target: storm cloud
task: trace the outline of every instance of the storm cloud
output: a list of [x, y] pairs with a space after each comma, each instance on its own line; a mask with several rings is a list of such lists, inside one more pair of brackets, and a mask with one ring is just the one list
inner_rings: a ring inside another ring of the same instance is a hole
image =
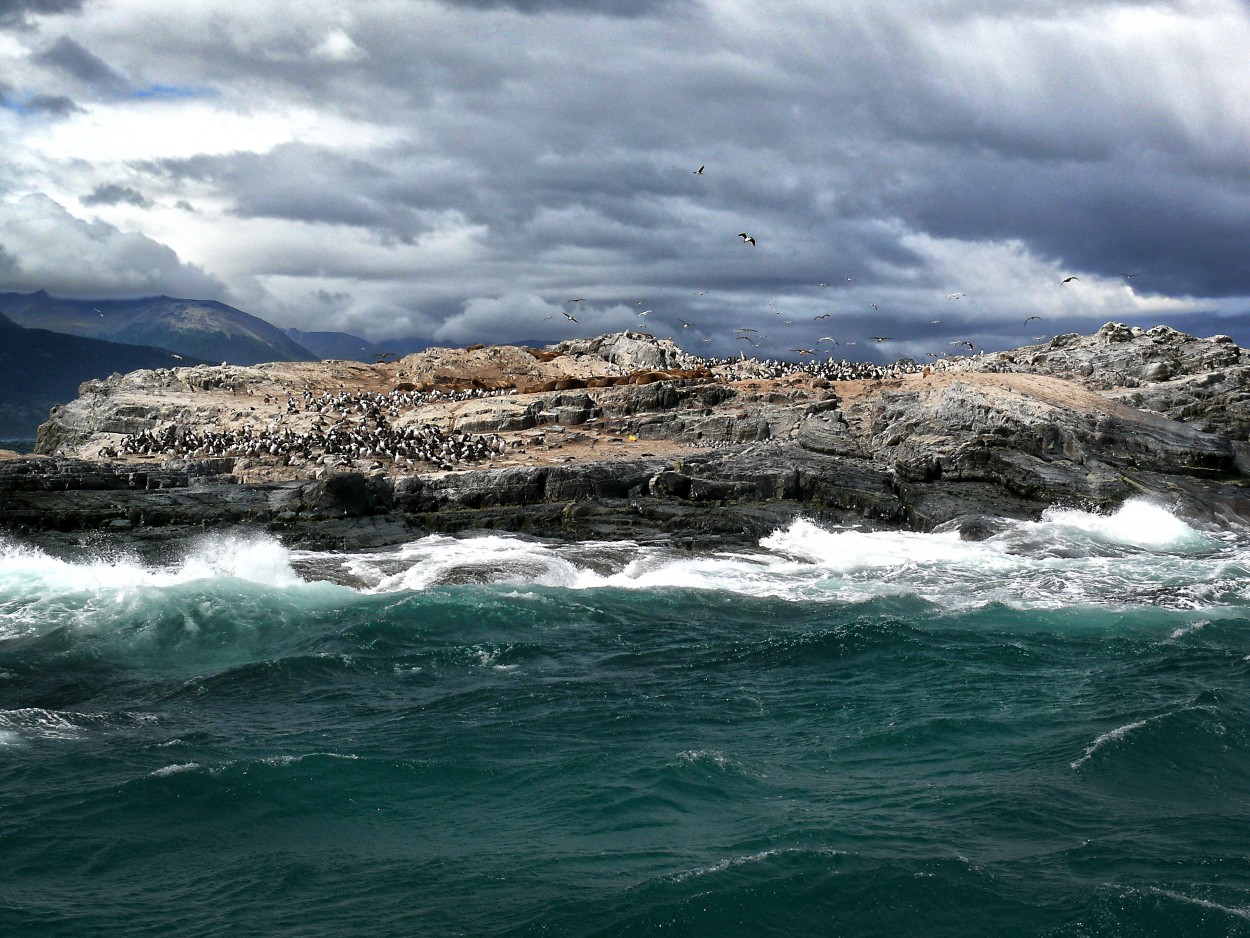
[[[1048, 333], [1121, 321], [1246, 328], [1250, 269], [1239, 257], [1250, 233], [1250, 70], [1238, 50], [1250, 46], [1250, 11], [1244, 3], [928, 0], [920, 4], [795, 2], [764, 7], [719, 0], [625, 0], [596, 6], [541, 0], [298, 5], [281, 21], [244, 4], [207, 12], [101, 1], [54, 20], [11, 34], [36, 69], [0, 57], [0, 78], [15, 99], [62, 95], [82, 112], [0, 114], [20, 145], [0, 158], [11, 201], [30, 195], [91, 208], [90, 221], [143, 236], [177, 261], [152, 268], [159, 292], [177, 293], [190, 277], [284, 327], [360, 332], [377, 341], [413, 332], [450, 341], [549, 339], [640, 326], [704, 352], [737, 353], [736, 326], [759, 329], [763, 351], [784, 352], [826, 335], [867, 356], [923, 355], [965, 340], [994, 348], [1033, 340], [1041, 322]], [[31, 282], [26, 245], [12, 240], [24, 284]], [[559, 313], [563, 302], [584, 296], [576, 325]], [[47, 268], [49, 292], [70, 292], [71, 284]], [[101, 269], [93, 276], [115, 293], [118, 278]], [[77, 277], [72, 289], [89, 295], [91, 276]], [[174, 90], [144, 97], [135, 88]]]

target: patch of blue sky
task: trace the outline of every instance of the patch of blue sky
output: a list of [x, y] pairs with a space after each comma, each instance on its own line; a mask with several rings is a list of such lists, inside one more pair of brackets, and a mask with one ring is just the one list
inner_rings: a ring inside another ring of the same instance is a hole
[[155, 84], [142, 88], [135, 88], [129, 92], [128, 97], [138, 99], [173, 99], [217, 97], [220, 93], [217, 89], [206, 86], [183, 86]]

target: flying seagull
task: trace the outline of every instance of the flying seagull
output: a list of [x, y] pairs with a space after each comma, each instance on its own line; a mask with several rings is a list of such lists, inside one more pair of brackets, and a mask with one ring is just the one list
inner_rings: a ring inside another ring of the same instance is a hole
[[567, 301], [567, 302], [575, 304], [584, 301], [585, 298], [575, 298]]
[[1073, 281], [1079, 281], [1079, 278], [1075, 276], [1070, 276], [1065, 278], [1061, 281], [1064, 285]]
[[874, 340], [879, 343], [891, 340], [893, 337], [883, 336], [869, 336]]
[[965, 294], [961, 292], [957, 292], [946, 295], [948, 299], [956, 300], [961, 298], [965, 296]]
[[744, 243], [748, 243], [755, 247], [756, 244], [756, 239], [745, 232], [740, 232], [738, 236]]
[[839, 345], [838, 344], [837, 340], [830, 336], [820, 337], [817, 341], [817, 345], [821, 342], [827, 341], [831, 343], [835, 346]]
[[1140, 275], [1136, 273], [1124, 273], [1120, 275], [1126, 279], [1131, 279]]
[[701, 165], [697, 170], [693, 171], [693, 175], [694, 174], [700, 175], [704, 173], [705, 165]]
[[813, 317], [813, 321], [824, 320], [830, 318], [830, 314], [822, 314]]
[[1027, 317], [1023, 324], [1027, 325], [1031, 321], [1035, 320], [1039, 320], [1043, 317], [1036, 315], [1032, 315]]
[[688, 322], [683, 319], [678, 318], [682, 324], [683, 328], [690, 328], [695, 323]]
[[569, 320], [575, 323], [580, 323], [576, 318], [566, 311], [562, 311], [563, 315]]

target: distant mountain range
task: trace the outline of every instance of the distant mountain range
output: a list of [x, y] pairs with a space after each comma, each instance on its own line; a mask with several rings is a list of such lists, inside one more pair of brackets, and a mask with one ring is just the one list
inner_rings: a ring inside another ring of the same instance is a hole
[[434, 343], [422, 338], [410, 338], [381, 343], [374, 343], [361, 337], [343, 332], [306, 332], [293, 328], [285, 330], [287, 336], [322, 360], [351, 360], [367, 362], [374, 362], [380, 355], [391, 354], [401, 357], [430, 348]]
[[118, 300], [81, 300], [52, 297], [45, 290], [30, 294], [0, 293], [0, 312], [20, 326], [117, 343], [157, 347], [213, 363], [227, 362], [244, 365], [273, 361], [317, 361], [318, 357], [269, 322], [219, 302], [161, 296]]
[[24, 328], [0, 313], [0, 439], [33, 439], [38, 426], [47, 419], [52, 406], [76, 399], [81, 382], [94, 378], [104, 378], [115, 372], [124, 373], [140, 369], [153, 369], [206, 363], [203, 359], [155, 347], [116, 343], [39, 329]]
[[0, 293], [0, 439], [31, 440], [53, 405], [73, 400], [82, 381], [142, 369], [225, 362], [243, 365], [280, 361], [354, 360], [371, 363], [387, 353], [401, 357], [430, 347], [433, 343], [421, 337], [378, 343], [344, 332], [304, 332], [297, 329], [282, 330], [268, 322], [220, 302], [161, 296], [115, 300], [70, 299], [55, 297], [42, 290], [32, 293]]

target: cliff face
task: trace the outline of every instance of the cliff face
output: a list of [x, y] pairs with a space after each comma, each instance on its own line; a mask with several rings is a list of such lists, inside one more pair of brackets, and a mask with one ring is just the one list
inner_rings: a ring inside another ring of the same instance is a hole
[[1028, 517], [1053, 504], [1111, 507], [1135, 494], [1162, 499], [1191, 517], [1250, 523], [1246, 399], [1248, 360], [1228, 339], [1196, 339], [1164, 328], [1145, 332], [1109, 325], [1090, 337], [1061, 336], [1045, 346], [848, 381], [767, 363], [698, 361], [646, 336], [613, 336], [541, 351], [509, 348], [430, 350], [389, 365], [298, 363], [140, 372], [84, 385], [78, 400], [59, 409], [41, 431], [40, 451], [51, 457], [0, 462], [0, 521], [10, 528], [149, 530], [180, 524], [259, 523], [297, 541], [335, 545], [383, 543], [434, 530], [491, 527], [576, 537], [675, 535], [706, 541], [756, 538], [799, 513], [833, 522], [928, 528], [955, 523], [973, 532], [982, 516]]

